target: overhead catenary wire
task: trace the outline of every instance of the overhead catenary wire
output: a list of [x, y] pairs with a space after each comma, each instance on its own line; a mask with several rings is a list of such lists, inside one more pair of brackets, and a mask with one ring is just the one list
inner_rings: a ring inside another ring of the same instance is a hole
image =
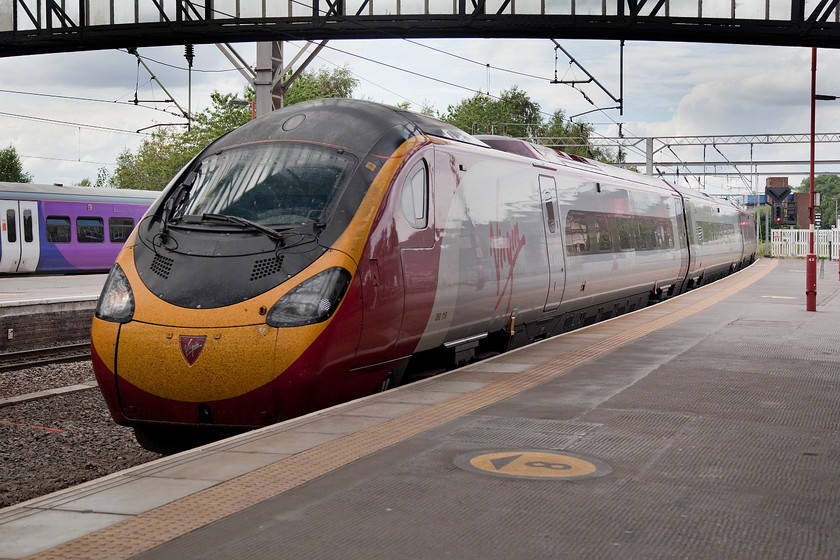
[[40, 117], [36, 117], [28, 115], [22, 115], [5, 112], [0, 112], [0, 116], [5, 116], [13, 118], [43, 122], [65, 126], [98, 130], [119, 133], [135, 135], [139, 133], [137, 131], [121, 129], [116, 128], [65, 121]]
[[111, 100], [94, 98], [53, 94], [38, 92], [30, 92], [4, 89], [0, 89], [0, 93], [13, 94], [29, 96], [50, 98], [73, 101], [79, 101], [100, 103], [114, 105], [123, 105], [140, 107], [144, 109], [162, 112], [176, 116], [181, 116], [181, 115], [162, 109], [145, 105], [141, 103], [137, 104], [133, 102], [116, 100]]

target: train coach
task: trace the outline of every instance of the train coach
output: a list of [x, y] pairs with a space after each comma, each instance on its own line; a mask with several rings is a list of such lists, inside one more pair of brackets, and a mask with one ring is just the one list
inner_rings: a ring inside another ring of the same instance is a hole
[[333, 99], [297, 104], [262, 117], [216, 140], [176, 177], [145, 216], [120, 253], [100, 297], [92, 328], [92, 356], [97, 379], [115, 422], [134, 427], [138, 442], [161, 452], [211, 439], [228, 430], [263, 426], [367, 394], [639, 308], [737, 270], [755, 258], [754, 221], [730, 203], [660, 181], [520, 141], [495, 137], [476, 138], [435, 119], [371, 102]]
[[147, 191], [108, 189], [0, 182], [0, 274], [107, 272], [134, 227], [160, 193]]

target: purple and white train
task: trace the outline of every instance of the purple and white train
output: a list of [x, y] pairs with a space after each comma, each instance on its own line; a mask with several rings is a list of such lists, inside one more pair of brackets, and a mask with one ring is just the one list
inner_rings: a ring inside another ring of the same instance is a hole
[[99, 272], [109, 270], [122, 246], [144, 214], [160, 193], [155, 191], [108, 189], [0, 182], [0, 275], [23, 273], [62, 273]]

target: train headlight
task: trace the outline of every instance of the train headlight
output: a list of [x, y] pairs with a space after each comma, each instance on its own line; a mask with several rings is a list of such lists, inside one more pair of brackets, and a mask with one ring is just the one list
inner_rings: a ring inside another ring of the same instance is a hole
[[350, 282], [351, 276], [347, 270], [339, 267], [334, 267], [326, 270], [303, 282], [282, 297], [271, 309], [268, 313], [266, 319], [267, 324], [274, 327], [293, 327], [318, 323], [327, 319], [332, 315], [346, 292]]
[[129, 322], [132, 318], [135, 307], [133, 293], [129, 283], [123, 271], [119, 265], [115, 264], [110, 272], [99, 299], [95, 313], [97, 318], [107, 321], [121, 323]]

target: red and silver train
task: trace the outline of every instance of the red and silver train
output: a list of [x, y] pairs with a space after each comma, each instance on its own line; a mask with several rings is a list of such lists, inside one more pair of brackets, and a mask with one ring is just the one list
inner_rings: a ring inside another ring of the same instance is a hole
[[218, 430], [259, 427], [368, 394], [478, 358], [500, 352], [642, 307], [738, 270], [755, 259], [754, 219], [728, 202], [596, 162], [508, 138], [471, 136], [437, 119], [366, 101], [329, 99], [297, 104], [266, 115], [218, 139], [190, 163], [170, 184], [139, 225], [119, 255], [100, 298], [92, 329], [92, 354], [97, 379], [115, 421], [133, 427], [140, 443], [159, 450], [182, 440], [196, 442]]

